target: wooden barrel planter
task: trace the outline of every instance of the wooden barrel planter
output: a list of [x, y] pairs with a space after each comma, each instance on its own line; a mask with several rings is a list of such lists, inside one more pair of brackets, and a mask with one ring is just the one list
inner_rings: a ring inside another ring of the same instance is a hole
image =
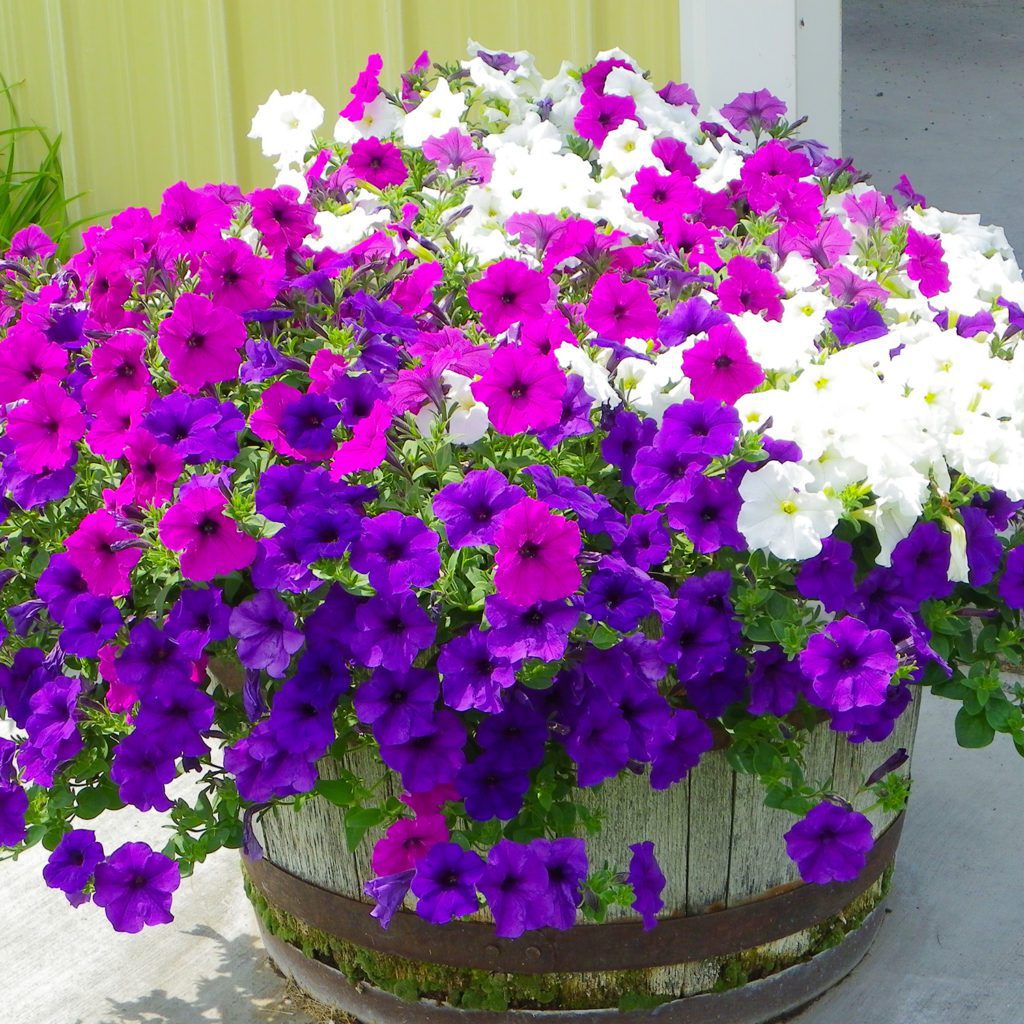
[[[548, 1024], [595, 1021], [724, 1024], [758, 1024], [796, 1011], [843, 978], [864, 956], [881, 921], [903, 817], [871, 811], [876, 843], [864, 872], [855, 882], [823, 886], [802, 884], [781, 837], [794, 820], [790, 814], [765, 807], [758, 780], [732, 771], [722, 750], [713, 750], [683, 782], [662, 793], [651, 791], [644, 777], [621, 777], [585, 795], [605, 815], [602, 833], [587, 841], [591, 867], [626, 868], [630, 843], [652, 838], [666, 880], [665, 907], [656, 928], [645, 933], [637, 916], [624, 909], [603, 924], [580, 923], [569, 931], [540, 930], [513, 940], [497, 938], [486, 916], [435, 927], [408, 910], [399, 911], [386, 932], [370, 915], [362, 884], [371, 877], [370, 854], [379, 833], [370, 833], [353, 854], [346, 849], [342, 810], [321, 799], [266, 815], [259, 830], [265, 858], [244, 863], [247, 891], [255, 907], [266, 950], [279, 969], [315, 1000], [367, 1024], [475, 1024], [526, 1021]], [[851, 799], [866, 776], [899, 748], [912, 749], [918, 714], [917, 698], [884, 743], [853, 745], [821, 724], [813, 730], [806, 754], [808, 778], [833, 779], [833, 792]], [[346, 768], [379, 778], [380, 765], [348, 764]]]

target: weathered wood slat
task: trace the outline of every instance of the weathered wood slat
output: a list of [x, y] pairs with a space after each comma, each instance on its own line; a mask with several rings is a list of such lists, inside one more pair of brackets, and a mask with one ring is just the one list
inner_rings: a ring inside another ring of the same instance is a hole
[[736, 776], [721, 750], [708, 752], [689, 777], [688, 875], [686, 913], [698, 913], [723, 904], [727, 893], [732, 830], [733, 798]]

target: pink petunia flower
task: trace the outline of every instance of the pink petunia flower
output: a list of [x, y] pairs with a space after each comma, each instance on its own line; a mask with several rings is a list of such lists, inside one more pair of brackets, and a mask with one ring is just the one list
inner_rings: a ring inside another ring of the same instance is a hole
[[142, 552], [138, 547], [124, 546], [135, 540], [135, 535], [118, 524], [113, 514], [105, 510], [98, 510], [85, 516], [75, 531], [66, 539], [65, 546], [69, 559], [85, 580], [91, 593], [96, 596], [114, 597], [127, 595], [130, 590], [130, 573], [141, 557]]
[[950, 290], [949, 268], [944, 259], [944, 250], [940, 240], [908, 227], [908, 237], [905, 253], [908, 257], [907, 274], [913, 280], [918, 281], [922, 294], [929, 298]]
[[605, 274], [595, 283], [584, 317], [586, 323], [600, 335], [614, 341], [624, 341], [629, 338], [651, 339], [656, 337], [658, 328], [657, 308], [644, 283], [639, 280], [626, 281], [613, 274]]
[[67, 364], [67, 352], [59, 345], [51, 341], [40, 331], [20, 321], [12, 327], [0, 343], [0, 405], [10, 404], [22, 398], [26, 392], [39, 382], [46, 380], [58, 385], [63, 378]]
[[439, 170], [446, 172], [450, 170], [461, 171], [465, 168], [482, 183], [487, 183], [490, 179], [495, 158], [491, 153], [474, 145], [471, 137], [457, 128], [452, 128], [442, 136], [428, 138], [421, 147], [423, 155], [437, 164]]
[[183, 460], [172, 448], [157, 441], [146, 429], [134, 429], [128, 436], [125, 453], [132, 471], [128, 479], [132, 490], [132, 501], [139, 506], [162, 505], [172, 497], [174, 486], [183, 468]]
[[762, 368], [749, 356], [744, 339], [732, 325], [719, 325], [709, 329], [708, 336], [683, 353], [682, 362], [683, 371], [690, 380], [693, 397], [698, 400], [715, 399], [731, 404], [758, 386], [765, 378]]
[[554, 601], [563, 599], [576, 591], [581, 583], [581, 575], [576, 559], [581, 547], [580, 531], [577, 524], [552, 513], [546, 503], [535, 499], [525, 498], [502, 514], [496, 534], [495, 583], [498, 593], [514, 605], [525, 607], [539, 601]]
[[497, 335], [515, 323], [542, 316], [551, 305], [555, 292], [553, 283], [543, 274], [514, 259], [506, 259], [490, 265], [480, 279], [470, 284], [467, 289], [467, 298], [471, 307], [480, 313], [483, 326], [489, 333]]
[[538, 355], [535, 349], [505, 345], [495, 351], [480, 380], [473, 382], [471, 390], [474, 397], [487, 406], [490, 421], [499, 433], [512, 435], [529, 430], [541, 430], [559, 423], [562, 412], [562, 397], [565, 393], [566, 377], [553, 356]]
[[180, 181], [163, 192], [161, 208], [155, 222], [158, 233], [160, 248], [172, 255], [199, 255], [221, 242], [221, 231], [230, 224], [232, 216], [231, 207], [209, 191], [191, 189], [184, 181]]
[[578, 134], [589, 141], [598, 149], [602, 146], [610, 133], [629, 119], [639, 123], [635, 102], [631, 97], [623, 97], [612, 95], [601, 95], [587, 90], [583, 95], [581, 107], [574, 120], [574, 128]]
[[136, 332], [125, 331], [116, 334], [97, 345], [92, 352], [91, 361], [92, 377], [84, 384], [83, 395], [86, 406], [93, 414], [101, 415], [111, 409], [121, 407], [130, 396], [137, 394], [155, 397], [150, 374], [145, 362], [147, 342], [144, 336]]
[[433, 301], [433, 290], [443, 278], [443, 266], [439, 263], [421, 263], [397, 281], [388, 298], [397, 303], [405, 315], [413, 316], [422, 311]]
[[188, 485], [182, 488], [178, 501], [164, 514], [159, 527], [160, 540], [168, 548], [181, 552], [181, 570], [185, 578], [197, 581], [205, 581], [243, 569], [255, 559], [258, 542], [242, 530], [237, 522], [223, 514], [228, 500], [215, 483], [195, 477]]
[[661, 174], [656, 168], [644, 167], [636, 173], [636, 183], [626, 194], [626, 198], [642, 214], [661, 225], [696, 211], [700, 206], [699, 190], [689, 177], [679, 173]]
[[783, 310], [781, 299], [786, 292], [775, 276], [769, 271], [761, 268], [753, 259], [743, 256], [736, 256], [730, 259], [726, 267], [727, 275], [718, 288], [718, 307], [724, 312], [735, 314], [746, 312], [763, 313], [766, 320], [782, 320]]
[[22, 393], [23, 402], [8, 413], [7, 434], [14, 446], [21, 468], [31, 473], [57, 469], [67, 464], [72, 455], [74, 444], [84, 436], [86, 431], [85, 417], [78, 403], [51, 379], [42, 379]]
[[438, 813], [421, 814], [414, 818], [403, 818], [394, 822], [375, 846], [372, 855], [372, 865], [375, 875], [388, 875], [412, 869], [422, 856], [433, 846], [440, 842], [448, 842], [450, 835], [444, 816]]
[[337, 480], [350, 473], [376, 469], [385, 459], [387, 452], [387, 431], [391, 425], [392, 419], [391, 413], [386, 402], [378, 399], [374, 404], [370, 414], [358, 422], [353, 429], [353, 435], [351, 439], [340, 444], [332, 460], [330, 475], [332, 479]]
[[298, 249], [306, 236], [314, 231], [314, 211], [310, 205], [298, 201], [299, 191], [289, 185], [276, 188], [256, 190], [246, 196], [246, 201], [251, 205], [253, 226], [261, 233], [263, 243], [271, 253], [278, 253], [288, 249]]
[[359, 74], [355, 83], [350, 90], [353, 99], [339, 112], [338, 117], [354, 122], [360, 121], [364, 115], [365, 107], [376, 99], [380, 92], [379, 77], [383, 67], [383, 62], [381, 54], [371, 54], [368, 58], [366, 68]]
[[357, 141], [353, 144], [346, 166], [348, 171], [357, 179], [366, 182], [379, 189], [400, 185], [408, 179], [408, 172], [403, 160], [401, 150], [393, 144], [371, 137]]
[[256, 256], [246, 243], [237, 238], [227, 238], [215, 245], [204, 255], [200, 268], [199, 289], [210, 294], [217, 305], [238, 313], [268, 307], [276, 295], [277, 276], [271, 261]]
[[8, 252], [9, 257], [38, 260], [45, 260], [56, 253], [58, 247], [44, 230], [35, 224], [31, 224], [13, 234]]
[[237, 313], [218, 306], [205, 296], [186, 292], [178, 297], [170, 316], [163, 320], [158, 329], [158, 343], [167, 360], [170, 373], [186, 392], [194, 393], [209, 384], [236, 379], [241, 361], [240, 350], [246, 339], [245, 323]]

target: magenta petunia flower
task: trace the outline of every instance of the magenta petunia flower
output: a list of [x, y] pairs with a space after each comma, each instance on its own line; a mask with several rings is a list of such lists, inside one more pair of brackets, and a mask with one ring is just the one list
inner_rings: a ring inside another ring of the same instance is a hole
[[173, 254], [199, 255], [220, 242], [222, 230], [230, 225], [232, 214], [231, 207], [215, 195], [202, 189], [193, 190], [184, 181], [180, 181], [163, 192], [161, 209], [154, 223], [162, 248]]
[[637, 280], [626, 281], [613, 274], [605, 274], [595, 283], [584, 317], [586, 323], [599, 335], [614, 341], [624, 341], [629, 338], [651, 339], [657, 337], [658, 327], [657, 308], [643, 281]]
[[578, 134], [592, 143], [595, 147], [600, 148], [611, 132], [620, 126], [628, 119], [639, 122], [635, 102], [632, 98], [612, 95], [602, 95], [589, 90], [584, 92], [581, 107], [574, 120], [573, 126]]
[[383, 189], [402, 184], [408, 178], [408, 172], [403, 160], [401, 150], [393, 144], [371, 137], [356, 141], [352, 146], [346, 166], [348, 171], [357, 179], [366, 182], [379, 189]]
[[765, 378], [762, 368], [749, 356], [744, 339], [732, 325], [721, 325], [710, 328], [707, 339], [700, 340], [682, 355], [682, 370], [690, 380], [692, 395], [698, 400], [715, 399], [732, 404], [763, 382]]
[[124, 331], [116, 334], [97, 345], [93, 350], [90, 362], [92, 376], [83, 387], [83, 395], [87, 409], [97, 415], [109, 415], [124, 409], [127, 400], [133, 402], [134, 396], [154, 396], [150, 373], [145, 363], [147, 341], [142, 334], [132, 331]]
[[771, 272], [762, 268], [752, 259], [742, 256], [735, 256], [726, 264], [727, 275], [718, 288], [718, 308], [724, 312], [734, 314], [746, 312], [763, 313], [766, 320], [782, 320], [783, 310], [781, 299], [785, 294], [784, 288]]
[[8, 253], [8, 257], [27, 259], [45, 260], [56, 254], [58, 247], [44, 230], [35, 224], [31, 224], [18, 231], [12, 236]]
[[240, 350], [246, 341], [245, 323], [238, 314], [215, 304], [207, 297], [192, 293], [185, 293], [178, 298], [170, 316], [161, 322], [158, 331], [159, 346], [168, 361], [169, 372], [187, 393], [195, 393], [208, 384], [236, 379], [241, 362]]
[[86, 431], [85, 419], [79, 404], [52, 380], [41, 380], [23, 393], [24, 402], [11, 410], [7, 418], [7, 434], [14, 446], [20, 467], [27, 472], [34, 473], [59, 469], [67, 464], [73, 453], [74, 444], [83, 437]]
[[60, 346], [47, 339], [44, 334], [22, 321], [10, 328], [0, 343], [0, 404], [10, 404], [24, 397], [26, 392], [39, 382], [46, 381], [57, 384], [63, 379], [67, 364], [67, 352]]
[[490, 179], [495, 157], [486, 150], [475, 147], [472, 138], [458, 128], [451, 128], [445, 135], [428, 138], [421, 147], [423, 155], [437, 164], [439, 170], [446, 172], [450, 170], [460, 171], [465, 168], [482, 183], [487, 183]]
[[939, 239], [908, 228], [908, 237], [905, 253], [908, 257], [907, 274], [911, 279], [919, 282], [921, 293], [928, 298], [950, 290], [949, 268], [943, 258], [944, 252], [942, 244]]
[[432, 846], [449, 841], [449, 831], [443, 814], [434, 813], [419, 815], [413, 819], [403, 818], [395, 821], [374, 847], [372, 857], [372, 869], [378, 875], [394, 874], [413, 868]]
[[626, 193], [626, 197], [641, 214], [660, 224], [678, 221], [685, 215], [699, 210], [700, 202], [699, 191], [690, 178], [680, 173], [662, 174], [654, 167], [645, 167], [637, 172], [635, 185]]
[[139, 506], [162, 505], [172, 498], [174, 486], [183, 468], [183, 460], [172, 448], [157, 441], [147, 430], [137, 429], [130, 432], [125, 449], [125, 454], [131, 468], [131, 474], [128, 479], [132, 490], [132, 501]]
[[371, 54], [368, 58], [366, 68], [357, 76], [357, 80], [350, 90], [353, 99], [339, 112], [338, 116], [353, 122], [358, 122], [363, 118], [365, 107], [375, 99], [380, 94], [379, 77], [383, 67], [383, 61], [380, 54]]
[[480, 380], [473, 382], [471, 390], [474, 397], [487, 406], [490, 422], [500, 433], [512, 435], [529, 430], [541, 430], [553, 426], [561, 420], [566, 382], [565, 375], [553, 356], [538, 356], [535, 351], [505, 344], [495, 351]]
[[334, 481], [354, 472], [372, 470], [381, 465], [387, 454], [387, 432], [392, 422], [392, 417], [386, 401], [376, 400], [369, 414], [355, 424], [351, 439], [341, 443], [332, 459], [330, 474]]
[[553, 514], [545, 502], [526, 497], [504, 513], [499, 522], [496, 538], [497, 543], [495, 582], [498, 593], [514, 605], [524, 607], [539, 601], [557, 601], [574, 593], [580, 585], [581, 575], [576, 559], [581, 547], [580, 529], [576, 523]]
[[119, 525], [112, 513], [101, 509], [87, 515], [65, 542], [69, 560], [85, 580], [90, 593], [97, 596], [124, 596], [130, 592], [129, 574], [142, 555], [139, 547], [123, 546], [136, 539], [132, 533]]
[[555, 293], [553, 283], [543, 274], [514, 259], [506, 259], [490, 265], [480, 279], [468, 285], [466, 293], [470, 306], [481, 314], [481, 323], [489, 333], [497, 335], [515, 323], [543, 316], [550, 305]]
[[269, 306], [275, 297], [277, 280], [271, 261], [255, 255], [249, 245], [237, 238], [228, 238], [215, 245], [203, 258], [200, 268], [199, 289], [211, 295], [216, 305], [240, 313]]
[[179, 499], [164, 515], [159, 528], [160, 539], [168, 548], [181, 552], [181, 570], [186, 579], [205, 581], [245, 568], [255, 559], [257, 548], [256, 540], [241, 530], [238, 523], [223, 514], [228, 500], [216, 485], [200, 483], [201, 478], [195, 478], [181, 492]]

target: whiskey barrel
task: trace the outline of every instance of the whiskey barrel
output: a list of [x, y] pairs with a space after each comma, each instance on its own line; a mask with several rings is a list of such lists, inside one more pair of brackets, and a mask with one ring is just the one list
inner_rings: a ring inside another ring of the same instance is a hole
[[[515, 939], [498, 939], [485, 913], [438, 927], [400, 910], [385, 932], [372, 917], [362, 884], [371, 878], [370, 854], [380, 833], [371, 831], [352, 854], [344, 843], [344, 812], [321, 798], [267, 813], [258, 829], [265, 857], [244, 862], [246, 882], [267, 951], [280, 970], [317, 1001], [369, 1024], [531, 1021], [538, 1024], [710, 1022], [756, 1024], [796, 1010], [842, 979], [864, 955], [880, 923], [903, 817], [880, 810], [869, 812], [877, 842], [858, 880], [821, 886], [802, 884], [781, 838], [794, 819], [787, 813], [765, 807], [760, 783], [731, 769], [723, 750], [715, 749], [683, 781], [665, 792], [653, 792], [644, 778], [624, 775], [581, 797], [604, 816], [602, 832], [587, 842], [590, 865], [626, 869], [630, 843], [652, 839], [666, 880], [658, 926], [645, 932], [637, 915], [617, 907], [602, 924], [580, 922], [570, 931], [540, 930]], [[805, 756], [807, 778], [832, 781], [831, 792], [852, 800], [866, 776], [900, 748], [912, 749], [920, 700], [915, 699], [886, 741], [854, 745], [822, 724], [812, 730]], [[369, 757], [343, 765], [372, 782], [389, 773]], [[386, 794], [396, 781], [386, 776], [380, 785]], [[338, 765], [323, 764], [325, 775], [337, 774]]]

